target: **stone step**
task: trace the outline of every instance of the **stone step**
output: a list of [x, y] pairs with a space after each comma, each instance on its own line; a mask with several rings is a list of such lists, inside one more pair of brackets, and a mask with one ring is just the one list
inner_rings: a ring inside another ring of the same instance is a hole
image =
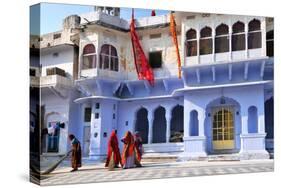
[[220, 155], [208, 155], [208, 157], [207, 157], [209, 162], [216, 161], [240, 161], [240, 158], [238, 154], [222, 154]]

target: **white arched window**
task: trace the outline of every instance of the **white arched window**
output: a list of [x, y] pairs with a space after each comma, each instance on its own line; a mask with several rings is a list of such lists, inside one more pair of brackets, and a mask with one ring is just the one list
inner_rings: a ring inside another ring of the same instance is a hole
[[229, 50], [229, 29], [227, 25], [226, 24], [222, 24], [220, 25], [216, 28], [215, 45], [215, 53], [217, 53], [228, 52]]
[[196, 56], [197, 54], [197, 35], [196, 30], [192, 29], [189, 29], [186, 33], [186, 55], [187, 57], [192, 56]]
[[202, 55], [211, 54], [212, 52], [212, 29], [209, 27], [203, 27], [205, 28], [201, 29], [200, 34], [200, 55]]
[[116, 48], [113, 46], [108, 44], [104, 44], [103, 46], [102, 44], [100, 55], [100, 63], [99, 68], [102, 69], [108, 69], [114, 71], [118, 71], [118, 56]]
[[83, 53], [82, 57], [83, 55], [82, 66], [82, 70], [96, 68], [96, 50], [94, 45], [92, 44], [88, 44], [84, 47], [83, 52]]
[[245, 24], [239, 21], [235, 23], [232, 27], [232, 51], [246, 50], [245, 49]]
[[248, 30], [248, 49], [262, 48], [261, 47], [261, 30], [260, 21], [256, 19], [255, 19], [250, 22], [249, 21]]

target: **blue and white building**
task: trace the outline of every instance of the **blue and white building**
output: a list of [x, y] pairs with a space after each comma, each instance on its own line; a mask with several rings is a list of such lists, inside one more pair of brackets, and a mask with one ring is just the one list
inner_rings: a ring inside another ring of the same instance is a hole
[[[169, 29], [169, 15], [140, 18], [136, 20], [136, 27], [142, 46], [155, 75], [155, 85], [151, 86], [146, 80], [138, 80], [133, 59], [132, 47], [129, 30], [130, 20], [125, 20], [119, 17], [119, 8], [97, 7], [95, 11], [87, 14], [69, 16], [64, 21], [64, 29], [41, 37], [40, 71], [41, 105], [44, 106], [44, 127], [48, 128], [51, 122], [64, 122], [65, 126], [59, 131], [58, 147], [56, 151], [48, 151], [48, 145], [50, 141], [46, 138], [44, 142], [43, 155], [58, 155], [66, 153], [69, 146], [66, 138], [69, 133], [75, 134], [82, 143], [84, 156], [93, 159], [102, 159], [106, 155], [108, 138], [112, 130], [116, 128], [119, 139], [129, 130], [133, 132], [139, 131], [143, 139], [146, 153], [161, 153], [172, 154], [183, 160], [195, 160], [205, 158], [213, 154], [234, 154], [241, 159], [269, 159], [269, 152], [273, 151], [273, 62], [273, 18], [269, 18], [257, 16], [246, 16], [176, 12], [175, 14], [182, 67], [182, 78], [178, 79], [178, 72], [176, 53]], [[56, 74], [61, 71], [47, 71], [56, 67], [65, 73]]]

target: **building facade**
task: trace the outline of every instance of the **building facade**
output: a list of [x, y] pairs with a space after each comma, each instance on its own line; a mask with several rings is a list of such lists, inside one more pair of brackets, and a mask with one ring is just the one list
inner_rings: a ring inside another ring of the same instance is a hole
[[117, 130], [119, 139], [128, 131], [139, 131], [144, 142], [145, 153], [167, 153], [176, 155], [179, 160], [195, 160], [205, 158], [213, 154], [236, 154], [241, 159], [267, 159], [273, 147], [273, 19], [264, 17], [190, 13], [175, 12], [180, 53], [182, 78], [178, 78], [178, 71], [176, 51], [169, 29], [170, 19], [169, 15], [147, 17], [136, 19], [136, 28], [143, 49], [153, 70], [155, 83], [152, 87], [148, 81], [138, 79], [135, 67], [129, 28], [130, 20], [125, 20], [119, 17], [120, 10], [116, 8], [112, 9], [97, 7], [95, 11], [87, 14], [68, 16], [63, 23], [63, 30], [43, 36], [39, 39], [40, 47], [40, 73], [41, 107], [44, 107], [42, 128], [46, 128], [50, 131], [43, 137], [43, 155], [58, 155], [66, 153], [68, 149], [67, 135], [71, 133], [76, 135], [82, 144], [84, 156], [93, 159], [103, 159], [106, 154], [108, 138], [112, 130]]

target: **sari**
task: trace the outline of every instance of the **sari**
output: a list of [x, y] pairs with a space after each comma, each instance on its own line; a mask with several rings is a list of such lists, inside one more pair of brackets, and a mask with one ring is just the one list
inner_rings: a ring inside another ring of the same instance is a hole
[[71, 140], [72, 148], [71, 163], [71, 165], [73, 169], [77, 169], [82, 166], [81, 159], [82, 159], [82, 155], [80, 143], [77, 138], [73, 138], [72, 142]]
[[109, 167], [111, 169], [118, 167], [119, 163], [121, 163], [121, 158], [118, 143], [118, 139], [115, 131], [112, 131], [111, 135], [108, 142], [107, 155], [107, 159], [105, 165], [105, 167]]
[[122, 167], [125, 168], [131, 168], [135, 167], [135, 147], [134, 138], [131, 132], [129, 131], [127, 131], [125, 135], [122, 139], [121, 141], [124, 143], [122, 155]]

